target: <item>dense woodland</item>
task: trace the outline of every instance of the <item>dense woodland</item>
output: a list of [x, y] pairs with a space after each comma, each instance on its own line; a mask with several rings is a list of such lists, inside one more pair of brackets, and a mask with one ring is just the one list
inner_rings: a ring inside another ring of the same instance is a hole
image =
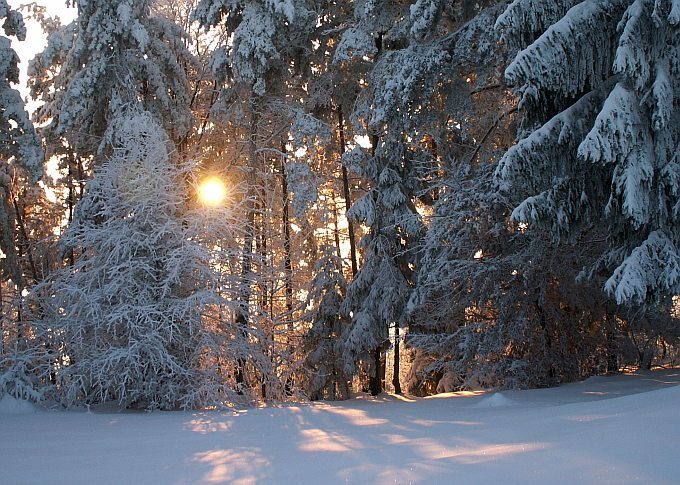
[[[295, 399], [345, 399], [357, 393], [390, 390], [420, 395], [464, 389], [543, 387], [628, 368], [677, 364], [680, 333], [677, 297], [680, 289], [680, 0], [69, 0], [78, 18], [66, 26], [35, 3], [18, 10], [0, 0], [0, 293], [1, 306], [0, 393], [69, 407], [115, 401], [122, 407], [174, 409], [237, 405]], [[19, 60], [11, 47], [24, 39], [27, 17], [40, 22], [49, 36], [48, 47], [29, 63], [31, 96], [39, 105], [31, 118], [17, 89]], [[228, 193], [224, 203], [208, 207], [197, 195], [202, 179], [224, 179]]]

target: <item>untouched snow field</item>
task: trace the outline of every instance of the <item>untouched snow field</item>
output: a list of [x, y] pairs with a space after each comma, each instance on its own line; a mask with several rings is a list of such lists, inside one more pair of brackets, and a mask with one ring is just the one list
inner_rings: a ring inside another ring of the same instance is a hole
[[0, 484], [190, 483], [458, 483], [462, 484], [485, 483], [617, 483], [671, 484], [680, 481], [680, 370], [594, 378], [554, 389], [478, 394], [447, 394], [418, 400], [391, 396], [338, 403], [318, 403], [227, 412], [88, 413], [80, 412], [33, 412], [22, 403], [0, 400]]

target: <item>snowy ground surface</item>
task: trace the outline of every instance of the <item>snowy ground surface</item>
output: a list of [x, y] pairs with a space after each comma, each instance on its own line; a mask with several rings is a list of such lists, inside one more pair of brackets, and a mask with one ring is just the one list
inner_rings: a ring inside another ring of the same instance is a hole
[[0, 400], [0, 482], [8, 484], [179, 483], [410, 483], [617, 483], [671, 484], [680, 482], [680, 370], [597, 378], [559, 388], [472, 395], [450, 394], [423, 399], [408, 399], [389, 396], [343, 402], [252, 409], [235, 412], [84, 413], [80, 412], [32, 412], [22, 403]]

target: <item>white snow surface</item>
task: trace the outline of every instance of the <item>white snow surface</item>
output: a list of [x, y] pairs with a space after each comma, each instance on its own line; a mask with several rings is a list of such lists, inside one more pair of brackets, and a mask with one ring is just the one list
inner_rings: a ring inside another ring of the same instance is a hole
[[490, 395], [482, 399], [475, 403], [474, 407], [479, 408], [502, 407], [507, 406], [511, 406], [515, 404], [515, 402], [504, 395], [503, 393], [498, 392]]
[[17, 484], [156, 483], [467, 483], [530, 483], [664, 484], [677, 483], [680, 472], [677, 443], [680, 436], [680, 369], [597, 378], [553, 389], [491, 393], [455, 393], [416, 399], [385, 395], [375, 399], [361, 398], [339, 403], [319, 403], [250, 409], [231, 412], [173, 412], [133, 413], [41, 411], [35, 414], [0, 414], [0, 482]]

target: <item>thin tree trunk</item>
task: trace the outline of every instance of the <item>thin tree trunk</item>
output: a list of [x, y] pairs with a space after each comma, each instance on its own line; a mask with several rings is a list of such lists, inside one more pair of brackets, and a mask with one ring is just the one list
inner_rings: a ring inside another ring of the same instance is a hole
[[[284, 277], [287, 327], [288, 333], [285, 338], [288, 353], [292, 356], [294, 352], [292, 338], [292, 333], [294, 329], [293, 320], [293, 282], [292, 275], [293, 271], [291, 253], [291, 232], [288, 184], [285, 168], [286, 148], [286, 142], [282, 138], [281, 145], [281, 158], [280, 169], [282, 193], [282, 205], [284, 236], [283, 246], [284, 250]], [[292, 395], [293, 382], [292, 381], [292, 374], [289, 374], [285, 383], [285, 391], [287, 395]]]
[[19, 209], [19, 202], [18, 198], [14, 198], [14, 205], [16, 217], [17, 222], [23, 242], [26, 248], [26, 253], [29, 263], [34, 282], [38, 283], [39, 279], [37, 268], [30, 245], [27, 231], [24, 222], [24, 216], [23, 212]]
[[400, 381], [400, 331], [399, 324], [395, 323], [394, 350], [393, 375], [392, 383], [393, 383], [395, 394], [401, 394], [402, 392]]
[[337, 206], [334, 202], [333, 211], [334, 235], [334, 239], [337, 255], [340, 259], [342, 256], [341, 250], [340, 235], [338, 220], [338, 213]]
[[547, 319], [539, 300], [537, 300], [534, 305], [538, 316], [540, 325], [543, 332], [546, 345], [546, 360], [547, 374], [550, 384], [554, 384], [556, 376], [556, 372], [553, 361], [553, 355], [554, 351], [552, 338], [549, 331]]
[[[247, 339], [247, 329], [249, 317], [249, 308], [251, 292], [252, 255], [254, 238], [255, 201], [253, 192], [255, 185], [255, 173], [257, 152], [256, 139], [258, 119], [257, 104], [251, 95], [250, 105], [251, 109], [251, 124], [249, 134], [249, 164], [247, 176], [248, 190], [248, 196], [246, 202], [246, 224], [242, 252], [242, 265], [238, 312], [236, 316], [236, 324], [243, 339]], [[235, 378], [239, 393], [243, 393], [241, 387], [245, 381], [245, 358], [238, 357]]]
[[[253, 214], [254, 210], [248, 206], [246, 221], [249, 227], [246, 231], [243, 246], [241, 281], [239, 295], [239, 303], [238, 312], [236, 316], [236, 324], [241, 337], [245, 340], [247, 337], [247, 328], [249, 316], [250, 285], [251, 269], [251, 254], [253, 242], [252, 226], [254, 221]], [[239, 357], [237, 361], [237, 367], [235, 377], [236, 384], [240, 386], [245, 382], [245, 357]], [[242, 389], [238, 388], [238, 392], [242, 395]]]
[[[264, 223], [266, 208], [265, 206], [266, 202], [264, 197], [259, 197], [256, 210], [260, 215], [258, 219], [258, 224], [256, 224], [258, 231], [255, 241], [256, 251], [259, 256], [259, 275], [258, 282], [259, 294], [258, 299], [260, 311], [267, 314], [268, 304], [268, 297], [269, 289], [265, 275], [267, 272], [266, 264], [267, 258], [267, 243], [265, 223]], [[270, 305], [269, 312], [273, 311]]]
[[287, 176], [285, 172], [285, 162], [286, 144], [282, 140], [281, 147], [281, 151], [284, 155], [282, 156], [280, 168], [282, 191], [283, 216], [284, 236], [284, 259], [285, 287], [287, 318], [289, 320], [288, 329], [292, 332], [293, 289], [292, 275], [293, 271], [291, 253], [291, 230], [289, 210], [289, 198]]
[[385, 359], [380, 346], [371, 351], [375, 364], [374, 373], [370, 376], [369, 388], [371, 395], [376, 396], [383, 392], [384, 387], [386, 364]]
[[606, 324], [605, 331], [607, 355], [607, 374], [615, 374], [619, 372], [618, 357], [616, 346], [616, 309], [610, 309], [606, 314]]
[[[354, 226], [354, 222], [347, 216], [349, 242], [350, 246], [350, 257], [352, 272], [352, 276], [356, 275], [358, 271], [357, 257]], [[345, 203], [345, 214], [347, 215], [352, 205], [348, 171], [346, 167], [342, 165], [343, 190]], [[340, 146], [340, 151], [341, 157], [345, 152], [346, 148], [346, 144], [342, 106], [339, 106], [337, 111], [338, 115], [339, 138]]]
[[[73, 171], [73, 164], [75, 160], [74, 154], [69, 154], [68, 173], [68, 220], [69, 226], [73, 222], [75, 202], [75, 191]], [[68, 251], [68, 266], [71, 267], [75, 264], [75, 249], [71, 246]]]

